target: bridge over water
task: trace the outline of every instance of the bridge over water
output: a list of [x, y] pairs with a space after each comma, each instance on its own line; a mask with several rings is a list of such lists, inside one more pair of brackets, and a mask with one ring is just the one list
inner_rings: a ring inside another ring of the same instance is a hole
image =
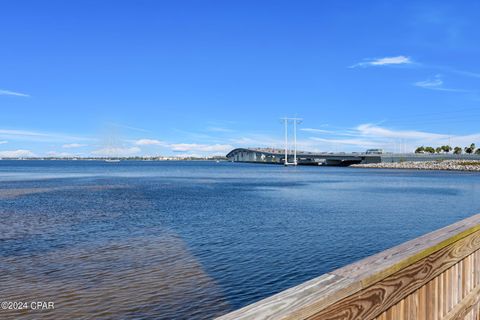
[[[342, 166], [348, 166], [352, 164], [359, 164], [389, 162], [414, 161], [452, 160], [456, 159], [469, 160], [480, 160], [480, 155], [474, 155], [464, 154], [460, 155], [448, 154], [416, 154], [412, 153], [398, 154], [389, 153], [383, 154], [351, 153], [311, 152], [297, 151], [297, 161], [299, 165], [319, 165]], [[285, 151], [281, 149], [265, 148], [238, 148], [229, 152], [226, 156], [230, 161], [237, 162], [265, 163], [278, 164], [284, 164], [285, 156]], [[289, 151], [287, 159], [289, 163], [293, 163], [294, 159], [293, 151]]]

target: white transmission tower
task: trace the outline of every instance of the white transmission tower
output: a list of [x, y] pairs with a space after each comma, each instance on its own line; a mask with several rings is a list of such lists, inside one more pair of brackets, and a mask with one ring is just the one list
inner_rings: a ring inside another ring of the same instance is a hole
[[[297, 159], [297, 137], [296, 133], [297, 125], [301, 123], [303, 119], [299, 118], [291, 118], [285, 117], [281, 119], [284, 121], [285, 131], [285, 157], [284, 162], [285, 166], [292, 165], [296, 166], [298, 164]], [[288, 160], [288, 127], [290, 122], [293, 123], [293, 133], [294, 141], [293, 146], [294, 144], [293, 157], [293, 163], [289, 163]]]

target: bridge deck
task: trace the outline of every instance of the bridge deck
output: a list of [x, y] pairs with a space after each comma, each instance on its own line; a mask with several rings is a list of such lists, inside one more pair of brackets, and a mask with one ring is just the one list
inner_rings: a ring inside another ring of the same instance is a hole
[[[378, 154], [356, 153], [342, 153], [312, 152], [298, 151], [297, 156], [298, 163], [301, 165], [323, 164], [328, 165], [348, 165], [358, 163], [373, 163], [390, 162], [413, 161], [455, 160], [453, 159], [472, 160], [480, 160], [480, 155], [476, 155], [464, 154], [460, 155], [450, 154], [415, 154], [411, 153], [403, 154]], [[226, 157], [232, 161], [237, 162], [247, 162], [264, 163], [283, 164], [285, 157], [284, 151], [279, 149], [257, 148], [245, 149], [247, 148], [238, 148], [229, 152]], [[288, 152], [288, 162], [293, 163], [293, 152]]]

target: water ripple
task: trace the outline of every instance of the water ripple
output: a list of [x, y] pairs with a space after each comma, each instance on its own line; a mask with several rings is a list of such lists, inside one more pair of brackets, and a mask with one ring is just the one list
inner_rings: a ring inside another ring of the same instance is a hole
[[454, 222], [480, 211], [480, 181], [478, 175], [444, 172], [375, 171], [309, 167], [291, 168], [263, 165], [196, 162], [124, 162], [113, 165], [100, 162], [0, 161], [0, 300], [55, 301], [55, 310], [46, 311], [2, 312], [3, 319], [208, 319], [253, 302], [374, 253]]

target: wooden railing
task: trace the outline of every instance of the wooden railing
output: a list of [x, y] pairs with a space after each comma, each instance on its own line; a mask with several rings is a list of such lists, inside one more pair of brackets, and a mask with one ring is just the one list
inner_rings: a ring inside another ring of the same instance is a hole
[[480, 214], [402, 244], [398, 246], [331, 272], [219, 318], [223, 320], [236, 319], [281, 319], [366, 320], [370, 319], [383, 320], [427, 320], [480, 319]]

